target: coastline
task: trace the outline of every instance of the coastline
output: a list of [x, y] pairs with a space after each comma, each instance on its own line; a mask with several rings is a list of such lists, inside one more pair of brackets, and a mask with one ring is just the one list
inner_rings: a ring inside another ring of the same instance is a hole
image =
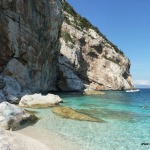
[[2, 130], [0, 130], [0, 149], [3, 150], [7, 149], [14, 150], [53, 150], [49, 147], [48, 147], [41, 142], [35, 139], [25, 135], [26, 134], [21, 134], [17, 132]]
[[82, 148], [69, 139], [68, 139], [62, 135], [52, 131], [48, 131], [48, 130], [32, 126], [29, 126], [20, 130], [15, 131], [13, 131], [17, 134], [25, 136], [37, 141], [38, 141], [42, 144], [46, 146], [49, 149], [44, 149], [47, 150], [71, 150], [69, 149], [74, 150], [81, 150]]

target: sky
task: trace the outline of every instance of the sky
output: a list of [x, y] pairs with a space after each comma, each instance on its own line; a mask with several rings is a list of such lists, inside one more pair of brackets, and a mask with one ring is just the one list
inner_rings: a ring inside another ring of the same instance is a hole
[[79, 0], [67, 0], [76, 11], [82, 16], [88, 19], [94, 26], [98, 27], [101, 32], [112, 42], [120, 49], [124, 52], [126, 56], [130, 59], [131, 63], [131, 73], [133, 78], [134, 84], [138, 87], [142, 86], [143, 87], [150, 87], [150, 0]]

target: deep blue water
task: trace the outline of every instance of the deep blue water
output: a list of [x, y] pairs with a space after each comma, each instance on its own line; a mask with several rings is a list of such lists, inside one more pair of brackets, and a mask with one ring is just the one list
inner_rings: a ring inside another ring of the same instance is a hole
[[[83, 113], [105, 120], [105, 123], [101, 123], [84, 121], [79, 121], [68, 119], [62, 118], [54, 114], [48, 109], [39, 109], [37, 115], [42, 119], [34, 125], [48, 130], [52, 130], [58, 133], [80, 145], [81, 145], [83, 150], [146, 150], [150, 149], [150, 145], [140, 145], [143, 143], [150, 143], [150, 89], [141, 89], [140, 93], [127, 93], [123, 91], [107, 91], [105, 95], [89, 96], [85, 96], [75, 93], [68, 93], [60, 94], [60, 97], [65, 101], [61, 105], [65, 106], [70, 107]], [[144, 105], [147, 108], [143, 108]]]

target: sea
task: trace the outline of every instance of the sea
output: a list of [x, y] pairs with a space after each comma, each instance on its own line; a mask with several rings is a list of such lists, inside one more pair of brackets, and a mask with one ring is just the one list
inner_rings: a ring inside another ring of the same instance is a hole
[[59, 105], [72, 108], [78, 111], [103, 120], [105, 121], [102, 123], [97, 122], [81, 121], [63, 118], [53, 113], [50, 108], [46, 109], [35, 109], [33, 110], [38, 118], [40, 118], [38, 122], [32, 126], [34, 126], [48, 131], [52, 131], [72, 141], [81, 147], [81, 150], [150, 150], [150, 89], [140, 89], [140, 92], [130, 93], [123, 91], [106, 91], [104, 95], [100, 95], [86, 96], [75, 92], [69, 93], [58, 93], [63, 100], [65, 102]]

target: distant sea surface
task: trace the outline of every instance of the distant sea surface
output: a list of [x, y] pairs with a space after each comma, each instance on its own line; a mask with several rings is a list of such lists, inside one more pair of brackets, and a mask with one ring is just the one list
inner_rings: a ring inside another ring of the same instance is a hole
[[124, 91], [109, 91], [105, 92], [105, 95], [88, 96], [84, 96], [76, 93], [67, 93], [59, 94], [64, 101], [63, 106], [70, 107], [78, 111], [82, 112], [91, 116], [99, 118], [105, 120], [105, 123], [101, 123], [84, 121], [80, 121], [62, 118], [59, 116], [51, 112], [50, 109], [38, 109], [34, 111], [38, 112], [35, 114], [41, 119], [33, 126], [50, 131], [54, 131], [62, 136], [71, 140], [82, 147], [81, 150], [146, 150], [150, 149], [150, 89], [141, 89], [141, 91], [136, 93], [127, 93]]

